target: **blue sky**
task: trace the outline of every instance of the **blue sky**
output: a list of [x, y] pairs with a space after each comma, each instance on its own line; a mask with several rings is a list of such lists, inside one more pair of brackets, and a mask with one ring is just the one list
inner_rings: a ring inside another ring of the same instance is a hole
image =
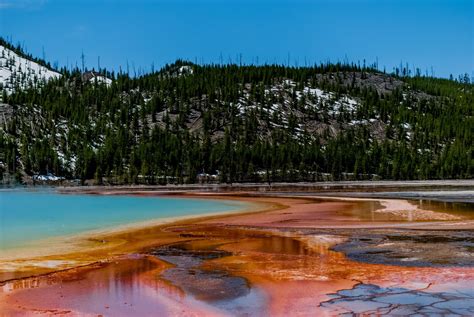
[[88, 67], [96, 66], [100, 55], [101, 66], [116, 69], [120, 66], [125, 68], [128, 60], [130, 68], [150, 70], [152, 64], [157, 68], [178, 58], [201, 62], [238, 61], [240, 55], [245, 63], [288, 63], [301, 65], [324, 61], [378, 61], [380, 68], [386, 67], [388, 71], [402, 62], [431, 72], [432, 66], [436, 76], [458, 75], [466, 72], [473, 76], [474, 66], [474, 17], [473, 0], [334, 0], [294, 1], [244, 0], [238, 1], [210, 0], [204, 1], [172, 0], [166, 1], [126, 0], [0, 0], [0, 34], [4, 37], [12, 37], [14, 43], [22, 42], [30, 53], [42, 57], [44, 49], [46, 59], [53, 63], [79, 65], [82, 50]]

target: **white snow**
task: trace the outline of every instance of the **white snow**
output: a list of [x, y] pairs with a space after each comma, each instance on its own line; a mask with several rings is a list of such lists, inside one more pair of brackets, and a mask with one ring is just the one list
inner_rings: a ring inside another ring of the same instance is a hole
[[34, 179], [40, 181], [57, 181], [62, 180], [65, 178], [63, 177], [59, 177], [54, 175], [50, 173], [46, 174], [48, 175], [37, 175], [33, 176]]
[[[304, 87], [302, 91], [300, 90], [296, 91], [296, 96], [298, 101], [302, 99], [304, 95], [305, 96], [310, 97], [317, 97], [317, 103], [310, 102], [310, 100], [307, 100], [307, 105], [311, 106], [315, 106], [323, 104], [331, 105], [333, 109], [328, 109], [330, 114], [338, 114], [341, 110], [352, 111], [356, 110], [359, 103], [354, 99], [346, 95], [343, 96], [337, 99], [334, 93], [325, 91], [318, 88]], [[285, 80], [284, 83], [285, 85], [294, 87], [296, 85], [293, 81], [289, 80]], [[272, 92], [279, 91], [279, 90], [276, 86], [270, 90], [266, 90], [267, 94]]]
[[193, 70], [191, 66], [185, 65], [186, 66], [181, 66], [178, 71], [180, 75], [183, 74], [193, 74]]
[[[319, 88], [311, 87], [309, 83], [303, 87], [299, 88], [294, 80], [285, 79], [280, 82], [264, 87], [265, 100], [263, 103], [257, 102], [251, 97], [251, 91], [252, 87], [249, 84], [242, 87], [241, 95], [236, 103], [231, 103], [230, 106], [236, 108], [241, 115], [249, 114], [252, 111], [256, 111], [268, 118], [270, 126], [274, 128], [287, 128], [289, 123], [289, 116], [297, 113], [293, 107], [294, 102], [298, 102], [300, 107], [307, 109], [312, 109], [319, 113], [326, 113], [333, 117], [343, 112], [355, 112], [359, 106], [359, 102], [348, 95], [337, 95], [333, 92], [325, 91]], [[304, 131], [305, 126], [299, 125], [296, 128], [295, 135], [298, 136]], [[368, 120], [360, 121], [353, 121], [348, 124], [368, 124]], [[296, 98], [293, 99], [293, 93]], [[303, 104], [300, 103], [304, 100]]]
[[16, 87], [26, 88], [38, 85], [53, 78], [58, 78], [62, 75], [58, 73], [27, 59], [21, 57], [17, 54], [4, 46], [0, 45], [0, 83], [8, 94], [12, 93]]
[[101, 75], [97, 75], [93, 74], [93, 77], [88, 80], [92, 83], [95, 83], [97, 81], [98, 84], [105, 84], [107, 87], [111, 85], [112, 84], [112, 80], [111, 79]]
[[364, 125], [368, 124], [368, 121], [365, 119], [361, 120], [351, 120], [349, 123], [349, 125]]
[[[303, 91], [306, 94], [317, 96], [318, 98], [329, 99], [331, 96], [331, 94], [320, 89], [316, 88], [305, 87]], [[301, 94], [302, 93], [297, 94], [300, 96]]]

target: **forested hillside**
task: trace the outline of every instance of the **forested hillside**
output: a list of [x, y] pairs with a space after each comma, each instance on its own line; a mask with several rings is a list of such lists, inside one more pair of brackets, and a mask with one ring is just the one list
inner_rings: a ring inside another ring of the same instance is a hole
[[63, 69], [60, 76], [52, 76], [41, 85], [19, 86], [8, 92], [4, 87], [0, 107], [0, 174], [4, 181], [13, 180], [27, 182], [44, 175], [100, 184], [145, 183], [149, 184], [190, 183], [201, 181], [243, 182], [307, 181], [353, 179], [414, 179], [471, 178], [473, 174], [474, 87], [467, 76], [454, 80], [440, 79], [409, 73], [408, 69], [398, 69], [391, 75], [363, 65], [327, 64], [304, 67], [290, 67], [279, 65], [252, 66], [246, 65], [199, 65], [179, 60], [156, 72], [137, 77], [101, 70], [94, 73]]

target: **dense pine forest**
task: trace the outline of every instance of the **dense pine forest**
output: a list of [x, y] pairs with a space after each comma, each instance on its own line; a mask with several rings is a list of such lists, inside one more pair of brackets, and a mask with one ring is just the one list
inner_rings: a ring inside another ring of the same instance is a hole
[[[180, 60], [159, 70], [140, 76], [126, 72], [89, 71], [77, 68], [56, 70], [61, 75], [40, 83], [38, 78], [31, 85], [18, 85], [15, 89], [3, 87], [0, 105], [0, 176], [4, 182], [33, 182], [41, 180], [69, 180], [84, 184], [151, 184], [213, 182], [282, 182], [367, 179], [437, 179], [473, 177], [474, 86], [467, 75], [452, 79], [438, 79], [401, 66], [389, 74], [376, 69], [375, 65], [330, 63], [303, 67], [276, 65], [243, 65], [235, 64], [201, 65]], [[31, 60], [19, 47], [8, 46], [3, 40], [2, 47]], [[34, 59], [38, 64], [50, 67], [45, 61]]]

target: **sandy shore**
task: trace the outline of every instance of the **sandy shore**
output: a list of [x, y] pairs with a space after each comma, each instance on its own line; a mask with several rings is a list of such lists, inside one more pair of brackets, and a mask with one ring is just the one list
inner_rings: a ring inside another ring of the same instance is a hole
[[[148, 255], [150, 251], [168, 245], [184, 244], [192, 250], [221, 250], [229, 253], [224, 257], [202, 262], [202, 266], [211, 271], [224, 272], [244, 278], [253, 286], [246, 299], [263, 307], [248, 305], [253, 311], [274, 315], [304, 315], [318, 312], [322, 315], [333, 315], [319, 304], [330, 299], [328, 294], [353, 287], [361, 281], [381, 285], [402, 285], [412, 287], [434, 283], [440, 287], [449, 283], [471, 283], [474, 273], [473, 268], [422, 268], [355, 262], [330, 248], [348, 239], [348, 234], [326, 233], [312, 233], [316, 229], [407, 228], [443, 229], [460, 227], [474, 229], [474, 222], [446, 213], [421, 209], [406, 200], [327, 197], [258, 196], [253, 193], [238, 192], [217, 195], [213, 193], [179, 193], [183, 197], [237, 200], [251, 204], [251, 208], [238, 214], [210, 215], [192, 218], [143, 223], [106, 232], [98, 232], [83, 238], [70, 249], [58, 249], [45, 256], [18, 259], [5, 257], [0, 263], [0, 275], [4, 281], [0, 297], [0, 312], [22, 313], [35, 311], [39, 314], [99, 314], [126, 315], [125, 312], [149, 313], [159, 311], [166, 315], [226, 315], [226, 309], [196, 299], [192, 288], [179, 287], [180, 275], [172, 275], [165, 280], [157, 277], [173, 265]], [[163, 195], [163, 193], [106, 190], [95, 194]], [[149, 294], [139, 299], [129, 299], [132, 285], [134, 291]], [[111, 293], [110, 283], [120, 285], [120, 292]], [[213, 285], [204, 279], [196, 282], [209, 287]], [[98, 298], [87, 297], [92, 288]], [[131, 300], [136, 308], [128, 306]], [[26, 278], [32, 274], [40, 277]], [[63, 288], [59, 295], [58, 287]]]

